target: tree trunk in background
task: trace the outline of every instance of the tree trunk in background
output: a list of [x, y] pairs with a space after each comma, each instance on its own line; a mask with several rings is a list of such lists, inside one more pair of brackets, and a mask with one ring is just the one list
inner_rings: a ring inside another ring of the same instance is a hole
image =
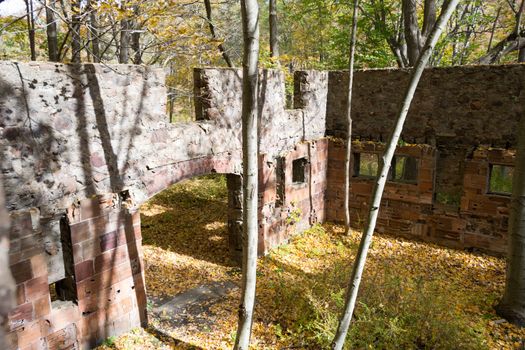
[[258, 66], [259, 44], [259, 8], [257, 0], [241, 0], [241, 7], [243, 27], [244, 50], [243, 59], [242, 125], [243, 145], [243, 247], [241, 303], [239, 307], [239, 319], [236, 340], [234, 350], [248, 350], [250, 340], [255, 299], [258, 239], [258, 129], [257, 125], [258, 113]]
[[424, 19], [422, 28], [421, 35], [420, 45], [424, 45], [434, 26], [436, 22], [437, 11], [436, 6], [436, 0], [424, 0]]
[[436, 44], [452, 13], [457, 6], [459, 0], [451, 0], [441, 14], [437, 24], [428, 39], [415, 67], [412, 71], [410, 81], [401, 106], [395, 126], [387, 144], [385, 151], [382, 157], [380, 167], [373, 192], [368, 221], [367, 225], [363, 233], [351, 276], [343, 313], [332, 345], [332, 349], [337, 350], [342, 350], [354, 310], [360, 283], [366, 260], [367, 253], [372, 239], [375, 228], [381, 202], [383, 192], [387, 179], [389, 170], [410, 106], [420, 79]]
[[131, 39], [130, 30], [130, 19], [122, 19], [120, 23], [121, 23], [120, 37], [119, 64], [127, 64], [129, 61], [130, 37]]
[[93, 58], [93, 62], [99, 63], [101, 59], [100, 54], [100, 46], [98, 26], [97, 13], [91, 6], [93, 0], [89, 0], [88, 5], [90, 12], [89, 21], [90, 29], [91, 51]]
[[134, 54], [133, 57], [133, 63], [139, 65], [137, 64], [142, 64], [142, 54], [140, 46], [140, 36], [141, 34], [138, 27], [139, 8], [136, 4], [133, 9], [134, 13], [134, 19], [132, 22], [132, 27], [133, 31], [131, 35], [131, 47]]
[[[496, 307], [497, 313], [509, 321], [522, 327], [525, 327], [525, 115], [522, 115], [518, 132], [518, 143], [514, 174], [510, 216], [506, 281], [505, 291], [502, 299]], [[522, 92], [520, 99], [522, 104], [524, 102], [525, 94]]]
[[346, 232], [348, 235], [351, 231], [350, 226], [350, 215], [349, 200], [350, 184], [351, 170], [350, 166], [352, 139], [352, 121], [351, 110], [352, 102], [353, 82], [354, 74], [355, 52], [357, 32], [358, 12], [359, 0], [354, 0], [353, 19], [350, 40], [349, 67], [349, 77], [347, 101], [347, 143], [345, 165], [345, 203], [344, 201]]
[[407, 46], [407, 54], [410, 66], [414, 66], [419, 56], [421, 48], [421, 34], [419, 29], [417, 11], [416, 4], [416, 0], [402, 0], [402, 11], [404, 26], [405, 38]]
[[46, 5], [46, 21], [47, 27], [46, 29], [47, 35], [48, 55], [49, 61], [55, 62], [59, 61], [58, 47], [57, 28], [56, 19], [54, 11], [56, 8], [55, 4], [56, 0], [47, 0]]
[[[215, 27], [213, 23], [212, 10], [210, 0], [204, 0], [205, 7], [206, 11], [208, 24], [211, 35], [213, 40], [217, 40], [217, 36], [215, 31]], [[222, 55], [222, 56], [226, 63], [229, 68], [233, 67], [232, 61], [231, 60], [225, 49], [223, 44], [222, 43], [218, 45], [219, 52], [220, 51]]]
[[508, 244], [509, 248], [507, 268], [506, 286], [504, 295], [500, 303], [496, 308], [497, 313], [509, 321], [522, 327], [525, 326], [525, 218], [525, 119], [522, 115], [521, 126], [515, 172], [514, 171], [513, 191], [510, 222], [509, 229], [509, 240]]
[[9, 260], [8, 256], [9, 250], [9, 237], [10, 221], [8, 213], [5, 206], [5, 198], [2, 179], [0, 177], [0, 326], [0, 349], [8, 349], [5, 338], [5, 330], [3, 326], [6, 324], [8, 314], [14, 306], [15, 302], [14, 298], [15, 292], [15, 284], [9, 266]]
[[71, 45], [72, 53], [71, 51], [72, 57], [72, 63], [81, 63], [81, 39], [80, 35], [81, 19], [81, 0], [79, 0], [72, 5], [72, 40]]
[[517, 14], [516, 15], [516, 22], [515, 33], [517, 34], [518, 38], [517, 38], [519, 50], [518, 48], [518, 62], [525, 62], [525, 47], [522, 28], [523, 17], [524, 13], [525, 5], [525, 0], [522, 0], [520, 7]]
[[35, 25], [34, 20], [33, 5], [32, 0], [25, 0], [27, 15], [27, 20], [28, 32], [30, 48], [31, 56], [31, 60], [34, 61], [36, 60], [35, 33]]
[[279, 49], [278, 26], [277, 7], [276, 0], [269, 0], [269, 20], [270, 42], [270, 51], [271, 57], [275, 58], [279, 58]]
[[496, 17], [494, 22], [492, 28], [488, 45], [487, 53], [491, 51], [495, 32], [499, 18], [501, 13], [502, 7], [500, 6], [497, 11]]
[[515, 26], [513, 32], [488, 51], [487, 54], [482, 57], [478, 60], [478, 64], [493, 64], [499, 62], [500, 59], [511, 52], [518, 50], [518, 62], [525, 62], [525, 31], [522, 27], [522, 20], [525, 9], [525, 0], [523, 0], [515, 16], [516, 18]]

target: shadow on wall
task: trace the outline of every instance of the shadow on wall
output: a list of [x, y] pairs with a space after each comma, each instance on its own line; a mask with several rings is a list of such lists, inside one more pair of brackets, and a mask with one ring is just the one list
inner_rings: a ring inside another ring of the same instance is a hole
[[[125, 115], [118, 121], [110, 121], [105, 106], [98, 77], [94, 65], [88, 64], [84, 65], [69, 65], [68, 69], [75, 81], [73, 96], [76, 100], [76, 114], [78, 121], [77, 131], [80, 141], [79, 146], [82, 168], [87, 187], [87, 194], [91, 195], [97, 192], [94, 186], [95, 176], [92, 166], [90, 147], [91, 142], [88, 130], [88, 119], [86, 108], [86, 87], [92, 104], [95, 118], [94, 122], [102, 148], [104, 161], [109, 175], [110, 192], [119, 194], [120, 205], [129, 199], [129, 194], [124, 189], [124, 177], [129, 166], [135, 136], [140, 134], [138, 126], [143, 107], [143, 101], [146, 94], [146, 84], [143, 82], [137, 111], [132, 122], [127, 145], [123, 146], [125, 142], [122, 136], [116, 144], [120, 146], [119, 150], [114, 149], [114, 135], [111, 134], [109, 124], [118, 122], [121, 128], [124, 127]], [[117, 228], [124, 227], [129, 267], [131, 269], [134, 285], [143, 285], [141, 261], [139, 255], [141, 242], [136, 240], [132, 221], [126, 220], [126, 214], [117, 216]], [[98, 342], [103, 338], [113, 335], [109, 313], [111, 298], [103, 298], [104, 300], [101, 311], [105, 318], [103, 336], [98, 335]], [[145, 304], [145, 299], [143, 293], [143, 288], [133, 288], [138, 302], [140, 322], [143, 326], [147, 325], [147, 316], [145, 312], [145, 306], [139, 303]], [[116, 266], [120, 263], [117, 259], [118, 249], [116, 246], [111, 252], [108, 262], [110, 269], [109, 280], [113, 282], [117, 270]], [[127, 112], [128, 90], [124, 88], [123, 112]], [[130, 80], [128, 76], [123, 79]], [[82, 84], [85, 78], [86, 84]], [[105, 293], [100, 289], [101, 294]], [[119, 155], [121, 161], [119, 165]]]
[[[15, 305], [15, 295], [16, 289], [15, 282], [9, 267], [9, 236], [10, 220], [6, 207], [3, 177], [0, 172], [0, 295], [4, 296], [0, 299], [0, 325], [6, 325], [9, 313]], [[0, 78], [0, 99], [11, 98], [14, 94], [12, 88]], [[0, 348], [7, 348], [7, 342], [5, 338], [6, 334], [4, 327], [0, 327]], [[0, 168], [3, 174], [4, 164], [4, 145], [0, 140]], [[0, 123], [0, 130], [6, 126]], [[5, 139], [2, 136], [1, 140]]]
[[[1, 142], [3, 158], [14, 159], [10, 164], [3, 162], [2, 168], [4, 187], [7, 194], [14, 188], [23, 187], [27, 191], [20, 191], [16, 200], [22, 203], [23, 207], [31, 207], [40, 202], [39, 188], [44, 187], [51, 187], [54, 183], [52, 173], [60, 169], [59, 157], [64, 153], [65, 145], [57, 139], [53, 127], [49, 124], [32, 118], [29, 99], [26, 89], [33, 83], [24, 78], [18, 63], [13, 63], [16, 68], [17, 74], [20, 80], [20, 85], [14, 87], [4, 80], [0, 80], [0, 128], [3, 128]], [[7, 206], [8, 210], [15, 204], [8, 201]], [[9, 152], [9, 158], [5, 152]]]
[[[61, 65], [55, 67], [65, 67], [69, 80], [63, 83], [55, 84], [26, 78], [18, 63], [11, 63], [7, 74], [11, 74], [10, 79], [0, 79], [0, 168], [3, 174], [2, 183], [7, 193], [7, 209], [14, 210], [20, 208], [38, 208], [52, 200], [56, 200], [66, 196], [90, 197], [98, 193], [112, 192], [121, 195], [116, 207], [125, 216], [128, 210], [120, 205], [126, 201], [128, 195], [124, 188], [124, 179], [130, 166], [136, 136], [140, 135], [139, 125], [148, 86], [143, 80], [139, 100], [135, 100], [132, 110], [135, 114], [130, 115], [127, 104], [130, 99], [126, 86], [130, 84], [130, 77], [123, 75], [124, 83], [123, 113], [128, 113], [117, 120], [118, 112], [109, 117], [105, 104], [109, 99], [102, 94], [96, 65]], [[23, 261], [11, 259], [11, 269], [17, 276], [18, 291], [28, 288], [26, 284], [36, 279], [36, 272], [31, 270], [22, 277], [17, 269], [13, 270], [15, 265], [32, 265], [33, 257], [49, 257], [45, 246], [46, 236], [50, 234], [43, 226], [37, 229], [33, 227], [19, 228], [14, 227], [10, 234], [11, 243], [19, 243], [24, 239], [25, 248], [20, 248], [20, 244], [11, 244], [10, 253], [25, 256]], [[11, 334], [17, 346], [23, 347], [22, 340], [32, 342], [23, 332], [41, 321], [32, 318], [28, 319], [14, 320], [19, 313], [17, 308], [9, 319]], [[141, 249], [139, 240], [135, 239], [133, 225], [119, 214], [117, 227], [124, 227], [126, 246], [129, 255], [138, 256]], [[103, 274], [111, 282], [116, 276], [117, 252], [116, 248], [104, 255], [111, 269]], [[135, 285], [143, 284], [141, 261], [129, 258], [128, 262]], [[47, 268], [40, 265], [38, 278], [48, 288], [47, 283], [53, 283]], [[18, 300], [19, 305], [34, 305], [42, 295], [32, 296], [28, 294]], [[65, 216], [65, 208], [63, 212], [40, 213], [50, 217], [40, 218], [41, 221], [57, 221]], [[101, 148], [104, 169], [97, 167], [91, 156]], [[52, 306], [48, 305], [48, 312], [36, 318], [45, 319], [54, 327]], [[99, 305], [100, 313], [109, 310], [111, 300], [104, 298]], [[0, 319], [6, 320], [10, 305], [0, 305]], [[110, 319], [106, 319], [103, 334], [110, 335]], [[0, 289], [9, 288], [8, 279], [0, 278]], [[40, 339], [49, 336], [49, 330], [42, 330], [37, 334]], [[145, 313], [140, 312], [141, 324], [147, 323]], [[136, 299], [146, 302], [135, 287]], [[73, 274], [80, 262], [75, 256]], [[64, 175], [73, 178], [70, 182], [64, 181]], [[62, 110], [62, 98], [64, 104], [71, 110]], [[45, 289], [48, 303], [50, 302], [49, 290]], [[116, 123], [122, 133], [114, 132]], [[23, 326], [13, 328], [14, 322]], [[109, 181], [109, 189], [103, 184]], [[73, 220], [85, 220], [84, 216]], [[45, 110], [34, 110], [40, 106]], [[78, 170], [78, 174], [69, 173]]]

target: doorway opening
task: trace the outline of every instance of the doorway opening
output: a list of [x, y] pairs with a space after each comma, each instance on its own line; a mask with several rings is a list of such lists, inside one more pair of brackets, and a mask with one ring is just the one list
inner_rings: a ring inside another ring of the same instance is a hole
[[242, 227], [242, 195], [241, 176], [232, 174], [209, 174], [180, 182], [164, 190], [153, 197], [141, 207], [141, 226], [143, 242], [146, 288], [148, 296], [148, 311], [150, 326], [156, 332], [162, 332], [182, 341], [193, 330], [210, 329], [220, 315], [213, 312], [213, 305], [219, 302], [230, 293], [238, 290], [241, 272], [239, 262]]

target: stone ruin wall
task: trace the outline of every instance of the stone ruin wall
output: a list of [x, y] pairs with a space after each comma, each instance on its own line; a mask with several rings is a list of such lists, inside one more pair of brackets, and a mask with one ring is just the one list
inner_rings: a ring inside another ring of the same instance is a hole
[[[237, 69], [203, 69], [195, 70], [196, 122], [169, 124], [165, 112], [164, 71], [137, 66], [67, 65], [60, 64], [0, 62], [4, 73], [0, 81], [0, 139], [2, 174], [12, 221], [10, 265], [17, 284], [17, 306], [8, 317], [8, 338], [11, 348], [86, 348], [147, 322], [141, 243], [139, 206], [158, 192], [183, 179], [215, 172], [228, 174], [229, 206], [228, 223], [232, 251], [239, 256], [242, 225], [241, 162], [241, 75]], [[460, 248], [474, 247], [498, 253], [505, 250], [509, 197], [486, 194], [489, 164], [513, 164], [516, 122], [523, 113], [525, 66], [432, 69], [425, 72], [402, 138], [410, 144], [397, 151], [419, 159], [417, 184], [388, 183], [378, 229]], [[345, 146], [337, 137], [344, 137], [346, 74], [339, 72], [296, 72], [294, 109], [286, 110], [282, 75], [266, 70], [260, 72], [259, 250], [262, 254], [315, 222], [342, 220]], [[357, 73], [353, 112], [355, 152], [380, 153], [409, 74], [404, 70], [378, 70]], [[365, 215], [373, 181], [354, 176], [351, 189], [352, 222], [359, 226]], [[436, 192], [462, 194], [456, 207], [436, 202]], [[49, 285], [54, 283], [68, 302], [51, 301]]]
[[[400, 236], [413, 237], [451, 247], [479, 249], [498, 254], [504, 254], [506, 250], [510, 197], [488, 192], [490, 165], [514, 165], [514, 159], [518, 124], [525, 111], [525, 65], [510, 65], [505, 66], [474, 66], [427, 69], [423, 75], [413, 102], [401, 137], [407, 145], [398, 148], [395, 154], [414, 156], [418, 161], [419, 169], [416, 184], [388, 182], [378, 222], [378, 230]], [[381, 153], [395, 119], [399, 103], [409, 78], [409, 72], [405, 70], [373, 70], [356, 73], [355, 81], [353, 111], [353, 126], [354, 152]], [[328, 189], [326, 195], [326, 219], [334, 221], [344, 221], [344, 146], [332, 142], [329, 147]], [[343, 113], [346, 107], [347, 75], [341, 72], [330, 72], [327, 108], [327, 135], [346, 137], [346, 120]], [[359, 227], [366, 218], [373, 180], [360, 177], [352, 177], [350, 203], [354, 225]], [[453, 198], [450, 202], [439, 198]]]
[[[0, 148], [3, 182], [12, 223], [9, 264], [17, 285], [16, 307], [9, 315], [7, 325], [9, 349], [91, 348], [106, 339], [147, 323], [146, 302], [141, 242], [139, 206], [145, 201], [172, 184], [191, 177], [215, 172], [228, 174], [229, 202], [228, 224], [232, 249], [238, 256], [240, 249], [242, 222], [240, 104], [240, 75], [238, 71], [206, 70], [196, 71], [198, 109], [198, 122], [169, 124], [166, 115], [164, 71], [139, 66], [69, 65], [46, 63], [0, 62], [3, 75], [0, 79]], [[310, 221], [322, 220], [323, 206], [327, 148], [317, 144], [325, 133], [324, 126], [327, 80], [327, 73], [310, 72], [304, 74], [304, 101], [301, 109], [290, 111], [284, 110], [284, 83], [280, 74], [264, 70], [261, 74], [261, 95], [260, 166], [260, 254], [287, 239], [293, 230], [306, 228]], [[290, 168], [295, 156], [311, 156], [313, 160], [319, 154], [318, 161], [308, 168], [308, 180], [284, 191], [283, 184], [293, 180], [288, 174], [275, 182], [276, 162]], [[301, 210], [292, 223], [288, 220], [291, 210]], [[279, 185], [281, 190], [279, 208], [274, 205]], [[52, 294], [58, 294], [62, 300], [52, 300]]]

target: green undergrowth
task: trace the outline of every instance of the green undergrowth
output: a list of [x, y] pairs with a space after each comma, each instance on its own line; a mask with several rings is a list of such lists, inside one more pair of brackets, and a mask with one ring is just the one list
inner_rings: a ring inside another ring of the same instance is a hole
[[[450, 284], [442, 278], [424, 278], [424, 271], [407, 271], [400, 261], [393, 261], [379, 252], [369, 262], [362, 281], [356, 309], [346, 344], [348, 349], [488, 349], [485, 331], [481, 323], [468, 318], [463, 311], [467, 296], [462, 294], [454, 284]], [[271, 307], [278, 308], [286, 319], [276, 328], [281, 338], [288, 337], [290, 342], [306, 348], [328, 348], [333, 338], [343, 306], [353, 255], [357, 249], [357, 237], [348, 238], [341, 235], [334, 236], [319, 225], [291, 241], [288, 246], [275, 250], [269, 257], [272, 263], [274, 274], [272, 286], [275, 290], [274, 303]], [[308, 252], [303, 251], [307, 259], [313, 259], [311, 241], [317, 241], [315, 259], [325, 260], [317, 273], [313, 267], [308, 273], [290, 264], [304, 247], [311, 246]]]

